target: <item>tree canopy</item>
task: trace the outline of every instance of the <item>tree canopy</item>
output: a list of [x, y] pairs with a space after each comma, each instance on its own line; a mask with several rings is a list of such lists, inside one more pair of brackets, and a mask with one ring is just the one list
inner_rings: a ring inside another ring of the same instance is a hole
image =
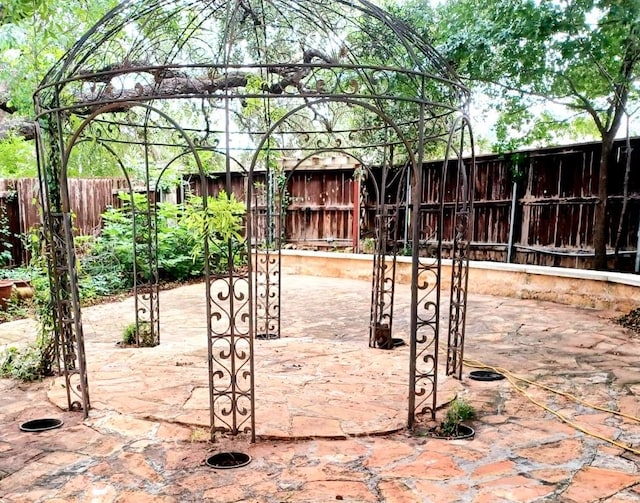
[[635, 0], [453, 0], [439, 3], [432, 9], [420, 0], [411, 0], [394, 6], [395, 11], [421, 29], [423, 35], [430, 40], [476, 93], [487, 97], [488, 106], [498, 115], [493, 151], [507, 152], [528, 144], [537, 143], [545, 145], [576, 134], [602, 139], [602, 144], [594, 229], [595, 267], [606, 268], [607, 230], [608, 167], [614, 139], [618, 135], [624, 117], [633, 115], [640, 107], [640, 2]]
[[452, 0], [440, 3], [433, 9], [420, 0], [395, 5], [394, 10], [419, 28], [477, 93], [487, 96], [491, 106], [498, 114], [494, 150], [510, 150], [531, 142], [551, 143], [558, 134], [566, 134], [568, 130], [574, 134], [601, 138], [618, 132], [622, 115], [638, 107], [640, 95], [640, 2], [636, 0], [572, 0], [559, 2], [548, 0]]
[[94, 24], [111, 8], [117, 4], [117, 0], [11, 0], [3, 3], [3, 7], [0, 13], [0, 82], [6, 83], [8, 88], [7, 107], [21, 115], [31, 115], [33, 109], [32, 94], [48, 70], [90, 26]]

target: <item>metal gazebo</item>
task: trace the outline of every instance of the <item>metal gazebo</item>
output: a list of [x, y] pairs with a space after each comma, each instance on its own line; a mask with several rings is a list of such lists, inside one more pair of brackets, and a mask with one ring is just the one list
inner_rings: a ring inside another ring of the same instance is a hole
[[[443, 238], [452, 241], [446, 373], [461, 379], [466, 304], [467, 260], [471, 229], [473, 139], [467, 113], [469, 92], [439, 54], [404, 23], [366, 0], [135, 0], [123, 2], [89, 30], [49, 72], [34, 95], [37, 118], [37, 145], [52, 296], [55, 307], [55, 356], [58, 370], [65, 376], [69, 408], [89, 413], [90, 401], [67, 174], [74, 151], [84, 142], [111, 153], [134, 191], [131, 168], [120, 153], [125, 150], [140, 163], [138, 174], [150, 194], [168, 168], [188, 158], [202, 179], [202, 206], [207, 208], [207, 177], [212, 157], [222, 166], [229, 194], [232, 174], [240, 170], [247, 178], [245, 235], [240, 243], [228, 243], [226, 271], [210, 268], [211, 240], [204, 236], [211, 434], [248, 432], [255, 441], [254, 338], [280, 338], [281, 287], [280, 256], [285, 177], [278, 164], [283, 157], [307, 158], [334, 152], [352, 157], [362, 167], [360, 176], [376, 176], [376, 233], [373, 266], [369, 347], [392, 348], [395, 266], [400, 242], [412, 254], [408, 426], [412, 428], [419, 415], [435, 416], [440, 335]], [[131, 197], [131, 212], [140, 227], [135, 252], [146, 273], [134, 271], [137, 324], [148, 323], [154, 343], [160, 344], [161, 325], [154, 202], [139, 208]], [[439, 181], [425, 180], [421, 168], [425, 158], [443, 157]], [[426, 194], [435, 194], [435, 204], [425, 202]], [[256, 191], [258, 178], [267, 189]]]

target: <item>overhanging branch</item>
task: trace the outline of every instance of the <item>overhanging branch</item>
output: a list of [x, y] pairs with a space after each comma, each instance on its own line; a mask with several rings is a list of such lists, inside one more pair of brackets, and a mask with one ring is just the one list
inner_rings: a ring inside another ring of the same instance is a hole
[[[121, 63], [110, 65], [94, 72], [80, 71], [81, 80], [91, 84], [90, 89], [82, 92], [78, 97], [77, 105], [92, 111], [102, 104], [116, 100], [127, 101], [149, 98], [196, 94], [200, 95], [213, 94], [220, 91], [245, 87], [253, 74], [249, 72], [237, 72], [216, 76], [203, 75], [199, 76], [189, 76], [178, 69], [157, 67], [143, 61], [134, 62], [126, 61]], [[287, 87], [294, 87], [301, 92], [309, 92], [302, 83], [312, 72], [314, 59], [326, 64], [337, 64], [337, 60], [316, 49], [305, 49], [303, 53], [303, 64], [297, 63], [285, 64], [269, 67], [267, 71], [281, 77], [277, 82], [263, 85], [262, 90], [272, 94], [282, 94]], [[146, 83], [139, 82], [130, 87], [117, 88], [113, 83], [115, 77], [124, 79], [133, 74], [148, 74], [154, 78]], [[131, 105], [123, 105], [122, 111]]]

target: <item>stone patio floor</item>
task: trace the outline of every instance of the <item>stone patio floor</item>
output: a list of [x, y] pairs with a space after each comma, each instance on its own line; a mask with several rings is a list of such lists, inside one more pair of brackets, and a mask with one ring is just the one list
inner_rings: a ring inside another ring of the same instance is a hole
[[[465, 358], [508, 370], [519, 379], [485, 382], [468, 379], [472, 367], [465, 367], [462, 382], [439, 375], [439, 404], [462, 395], [477, 408], [474, 440], [438, 440], [406, 430], [409, 346], [387, 351], [368, 348], [370, 281], [286, 275], [283, 279], [281, 340], [255, 342], [256, 444], [243, 437], [208, 440], [207, 351], [203, 284], [190, 285], [161, 293], [161, 345], [154, 348], [119, 348], [122, 329], [135, 317], [132, 299], [84, 309], [83, 316], [92, 411], [85, 422], [81, 414], [63, 411], [67, 398], [58, 378], [28, 385], [0, 379], [0, 502], [336, 502], [640, 502], [640, 352], [640, 337], [610, 321], [617, 313], [581, 309], [531, 300], [469, 295]], [[253, 458], [248, 466], [228, 470], [212, 469], [203, 462], [213, 453], [230, 450], [246, 452]], [[410, 295], [408, 285], [398, 285], [393, 336], [407, 339]], [[0, 324], [0, 344], [23, 343], [36, 337], [33, 321]], [[63, 428], [39, 433], [23, 433], [18, 427], [23, 421], [47, 417], [63, 418]]]

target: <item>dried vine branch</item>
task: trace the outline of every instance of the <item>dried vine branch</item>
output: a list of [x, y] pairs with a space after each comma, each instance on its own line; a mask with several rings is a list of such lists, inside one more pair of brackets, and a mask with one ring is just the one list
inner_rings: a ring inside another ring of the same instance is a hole
[[[93, 84], [88, 91], [83, 92], [78, 98], [78, 105], [86, 105], [88, 110], [95, 109], [98, 104], [115, 100], [125, 101], [162, 96], [173, 96], [195, 94], [213, 94], [220, 91], [245, 87], [253, 74], [245, 72], [230, 73], [214, 78], [207, 76], [189, 76], [175, 69], [154, 67], [143, 61], [139, 62], [126, 61], [120, 64], [110, 65], [90, 74], [88, 71], [80, 72], [82, 80]], [[262, 90], [271, 94], [281, 94], [289, 87], [295, 87], [301, 94], [310, 92], [304, 86], [304, 80], [312, 73], [314, 60], [319, 60], [325, 64], [337, 64], [337, 60], [315, 49], [305, 49], [303, 53], [303, 64], [286, 64], [269, 68], [269, 73], [279, 75], [281, 79], [271, 84], [265, 84]], [[133, 87], [118, 89], [112, 83], [114, 77], [122, 77], [132, 73], [146, 73], [153, 76], [153, 81], [148, 83], [136, 83]], [[122, 110], [129, 107], [124, 104]], [[97, 86], [101, 83], [106, 86]]]

